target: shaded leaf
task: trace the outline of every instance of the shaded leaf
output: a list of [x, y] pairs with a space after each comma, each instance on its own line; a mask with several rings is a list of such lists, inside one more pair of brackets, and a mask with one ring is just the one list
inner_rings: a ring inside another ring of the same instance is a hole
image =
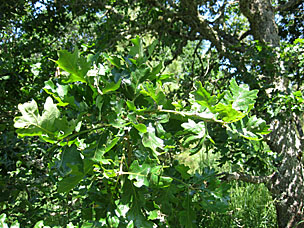
[[102, 93], [105, 94], [109, 92], [116, 91], [118, 89], [119, 89], [121, 82], [121, 78], [117, 83], [113, 82], [108, 83], [105, 87], [105, 88], [102, 89]]
[[201, 82], [197, 81], [199, 82], [196, 82], [196, 87], [197, 89], [194, 94], [196, 102], [203, 106], [203, 107], [207, 107], [212, 113], [213, 111], [213, 106], [216, 104], [217, 100], [216, 96], [211, 96], [202, 86]]
[[180, 164], [176, 166], [175, 165], [175, 169], [181, 174], [182, 178], [186, 179], [186, 180], [190, 178], [192, 176], [187, 172], [191, 169], [189, 167], [184, 165], [185, 164]]
[[83, 160], [80, 155], [80, 151], [78, 151], [76, 146], [72, 145], [71, 147], [66, 147], [65, 149], [62, 153], [61, 165], [62, 169], [63, 170], [65, 175], [63, 179], [58, 183], [58, 189], [57, 189], [59, 193], [66, 192], [67, 192], [74, 188], [85, 176], [92, 168], [93, 166], [93, 162], [89, 160]]
[[87, 61], [84, 57], [80, 57], [79, 54], [78, 48], [76, 47], [73, 53], [71, 53], [65, 50], [62, 50], [58, 52], [59, 56], [59, 58], [56, 62], [60, 68], [69, 73], [71, 73], [70, 74], [67, 79], [63, 80], [66, 83], [72, 82], [76, 82], [78, 81], [86, 83], [86, 81], [85, 77], [91, 66], [91, 63], [87, 62]]

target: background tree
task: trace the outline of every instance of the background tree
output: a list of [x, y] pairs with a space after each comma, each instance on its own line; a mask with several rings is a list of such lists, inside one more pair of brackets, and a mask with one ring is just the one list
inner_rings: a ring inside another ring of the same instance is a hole
[[[1, 201], [1, 211], [8, 214], [11, 220], [17, 218], [23, 227], [31, 226], [42, 219], [48, 220], [51, 224], [62, 223], [69, 219], [67, 215], [53, 216], [70, 210], [68, 204], [69, 200], [61, 197], [57, 193], [54, 180], [50, 177], [52, 172], [47, 169], [49, 163], [52, 159], [52, 155], [47, 154], [48, 145], [43, 144], [37, 139], [17, 139], [13, 125], [13, 119], [17, 111], [17, 105], [33, 98], [37, 100], [44, 100], [46, 96], [41, 90], [46, 80], [55, 76], [56, 67], [54, 62], [49, 59], [57, 59], [57, 52], [59, 48], [71, 48], [76, 44], [85, 44], [89, 46], [92, 39], [94, 38], [92, 24], [96, 24], [97, 15], [86, 17], [87, 11], [78, 11], [77, 16], [70, 7], [60, 6], [54, 1], [17, 1], [1, 2], [0, 6], [1, 14], [0, 18], [1, 36], [0, 65], [0, 111], [0, 155], [1, 179], [0, 183]], [[68, 212], [70, 217], [75, 214]]]

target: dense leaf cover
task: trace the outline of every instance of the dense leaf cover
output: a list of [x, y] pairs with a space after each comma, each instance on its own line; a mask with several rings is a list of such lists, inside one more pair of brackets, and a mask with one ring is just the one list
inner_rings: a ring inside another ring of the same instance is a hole
[[[234, 217], [236, 213], [227, 212], [227, 184], [217, 179], [217, 170], [201, 167], [196, 173], [182, 162], [181, 154], [196, 164], [201, 162], [194, 160], [199, 156], [217, 156], [219, 164], [225, 168], [228, 162], [230, 171], [266, 176], [276, 171], [280, 178], [271, 182], [276, 183], [286, 179], [286, 187], [271, 193], [274, 199], [279, 199], [287, 189], [294, 187], [293, 177], [288, 178], [286, 170], [291, 170], [297, 180], [297, 188], [301, 190], [300, 170], [294, 171], [292, 166], [280, 168], [286, 152], [273, 147], [273, 142], [282, 142], [295, 152], [286, 160], [298, 164], [303, 158], [301, 150], [295, 149], [293, 139], [303, 139], [303, 74], [304, 70], [303, 13], [303, 1], [293, 0], [266, 1], [262, 0], [246, 1], [156, 1], [152, 0], [140, 1], [91, 0], [87, 1], [61, 1], [43, 0], [27, 1], [11, 0], [0, 3], [1, 50], [0, 57], [0, 211], [7, 214], [0, 216], [0, 227], [17, 219], [23, 227], [42, 227], [43, 219], [45, 225], [73, 227], [72, 223], [84, 227], [101, 226], [98, 221], [105, 227], [126, 226], [137, 226], [130, 220], [137, 218], [145, 222], [176, 227], [189, 225], [207, 226], [206, 220], [212, 221], [208, 226], [215, 227], [213, 218], [224, 221], [224, 215], [237, 227], [241, 226], [238, 221], [254, 221], [245, 216], [244, 220]], [[280, 36], [281, 45], [274, 48], [265, 43], [262, 26], [268, 21], [277, 22], [268, 28], [269, 35]], [[278, 140], [261, 140], [268, 132], [267, 122], [273, 126], [279, 121], [287, 131], [283, 133], [275, 131]], [[295, 214], [284, 209], [277, 220], [287, 215], [293, 220]], [[245, 7], [254, 4], [258, 17], [254, 17]], [[139, 38], [128, 40], [139, 34], [151, 45], [143, 49], [143, 41]], [[289, 194], [287, 202], [301, 202], [301, 195], [296, 201], [294, 195]], [[265, 8], [274, 17], [262, 17]], [[277, 78], [283, 79], [285, 83], [278, 89]], [[242, 225], [252, 227], [266, 227], [262, 224]], [[273, 6], [259, 8], [259, 2]], [[267, 227], [274, 226], [274, 222], [267, 221]], [[250, 210], [245, 201], [243, 211]], [[14, 116], [18, 134], [17, 138], [14, 127]], [[299, 215], [295, 225], [304, 217]], [[276, 206], [282, 205], [280, 200], [276, 200]], [[126, 48], [129, 43], [133, 43], [132, 47]], [[297, 135], [289, 136], [294, 130]]]
[[188, 173], [189, 168], [174, 159], [182, 148], [190, 148], [190, 153], [194, 154], [201, 150], [208, 143], [217, 144], [217, 140], [213, 139], [208, 132], [208, 124], [216, 124], [227, 130], [227, 137], [240, 138], [259, 141], [263, 135], [268, 133], [268, 127], [264, 121], [250, 114], [256, 100], [258, 91], [249, 89], [247, 85], [238, 85], [234, 79], [231, 80], [229, 89], [220, 94], [212, 95], [198, 82], [195, 89], [188, 99], [189, 105], [183, 105], [168, 98], [163, 88], [163, 79], [159, 65], [151, 66], [148, 61], [153, 51], [153, 46], [148, 46], [145, 52], [141, 38], [137, 37], [131, 40], [133, 44], [127, 57], [117, 55], [112, 57], [102, 54], [84, 56], [80, 55], [77, 47], [72, 54], [64, 50], [59, 51], [59, 58], [56, 62], [63, 71], [59, 78], [46, 81], [44, 89], [49, 95], [41, 112], [35, 100], [23, 104], [19, 104], [18, 108], [21, 114], [14, 119], [18, 135], [22, 137], [29, 136], [37, 136], [42, 140], [54, 145], [48, 150], [56, 155], [56, 160], [52, 165], [58, 174], [58, 193], [86, 191], [85, 205], [82, 205], [82, 216], [92, 221], [95, 225], [107, 227], [152, 227], [156, 224], [161, 227], [166, 225], [175, 226], [196, 227], [199, 223], [201, 209], [217, 212], [225, 211], [228, 205], [228, 184], [219, 180], [214, 169], [207, 168], [201, 173]]

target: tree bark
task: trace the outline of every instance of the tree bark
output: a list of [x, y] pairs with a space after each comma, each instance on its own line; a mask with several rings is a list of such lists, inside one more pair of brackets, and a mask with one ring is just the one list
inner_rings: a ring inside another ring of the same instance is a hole
[[304, 220], [303, 206], [304, 196], [304, 176], [303, 178], [304, 171], [302, 162], [297, 157], [302, 151], [303, 147], [294, 127], [295, 117], [291, 116], [282, 121], [277, 121], [273, 123], [273, 132], [267, 137], [268, 144], [272, 150], [278, 152], [282, 157], [282, 161], [276, 173], [272, 177], [267, 186], [276, 202], [277, 219], [279, 228], [304, 227], [304, 223], [298, 224]]
[[261, 43], [268, 44], [272, 46], [279, 46], [280, 40], [278, 33], [278, 28], [275, 22], [275, 9], [271, 6], [271, 1], [267, 0], [240, 0], [239, 4], [241, 12], [246, 16], [250, 24], [251, 31], [254, 37], [254, 39], [260, 41]]
[[[296, 117], [287, 113], [282, 113], [275, 119], [271, 119], [272, 133], [268, 135], [266, 140], [271, 149], [279, 154], [283, 158], [276, 173], [271, 178], [267, 185], [268, 188], [271, 193], [275, 203], [277, 214], [278, 228], [304, 227], [304, 223], [300, 222], [304, 220], [304, 180], [303, 175], [304, 171], [302, 162], [297, 157], [299, 153], [304, 149], [300, 138], [296, 131], [295, 125], [299, 124]], [[280, 41], [277, 26], [275, 22], [275, 10], [272, 6], [270, 0], [240, 0], [240, 10], [248, 19], [254, 39], [260, 41], [261, 43], [270, 45], [274, 47], [279, 46]], [[284, 80], [279, 71], [273, 75], [269, 75], [269, 71], [265, 73], [269, 78], [268, 82], [272, 82], [275, 86], [275, 90], [285, 91]]]

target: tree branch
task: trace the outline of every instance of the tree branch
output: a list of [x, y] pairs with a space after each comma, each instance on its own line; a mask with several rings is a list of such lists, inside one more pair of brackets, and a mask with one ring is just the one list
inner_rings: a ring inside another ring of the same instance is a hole
[[219, 179], [226, 181], [240, 180], [244, 182], [257, 184], [264, 183], [266, 183], [265, 184], [269, 182], [274, 174], [272, 174], [268, 176], [254, 176], [242, 173], [235, 173], [237, 172], [232, 173], [228, 173], [224, 172], [217, 175], [218, 176], [223, 176]]
[[290, 10], [302, 3], [303, 3], [303, 0], [291, 0], [286, 3], [282, 5], [277, 6], [275, 9], [275, 11], [283, 11]]

